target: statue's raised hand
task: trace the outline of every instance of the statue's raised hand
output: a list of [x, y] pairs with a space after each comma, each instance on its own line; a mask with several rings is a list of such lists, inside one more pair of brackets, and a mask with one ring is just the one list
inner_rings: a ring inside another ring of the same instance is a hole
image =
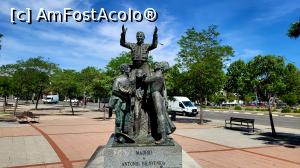
[[158, 29], [155, 25], [154, 32], [153, 34], [157, 34]]
[[122, 28], [122, 33], [124, 33], [125, 34], [127, 30], [127, 27], [126, 29], [123, 23]]

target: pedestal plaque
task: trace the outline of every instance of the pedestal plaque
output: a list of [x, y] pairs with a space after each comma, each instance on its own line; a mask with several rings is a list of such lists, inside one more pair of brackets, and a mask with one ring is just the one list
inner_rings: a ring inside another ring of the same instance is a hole
[[182, 150], [181, 146], [176, 143], [176, 142], [172, 140], [172, 145], [144, 145], [138, 144], [140, 145], [122, 146], [113, 146], [113, 137], [111, 137], [107, 145], [103, 147], [99, 147], [88, 162], [85, 168], [132, 168], [145, 168], [143, 167], [152, 168], [182, 168]]

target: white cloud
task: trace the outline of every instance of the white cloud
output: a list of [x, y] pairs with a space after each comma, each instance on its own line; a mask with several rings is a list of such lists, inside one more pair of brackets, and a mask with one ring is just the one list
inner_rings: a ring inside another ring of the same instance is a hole
[[275, 4], [271, 4], [270, 2], [267, 4], [263, 4], [267, 6], [264, 8], [264, 12], [258, 17], [254, 19], [254, 21], [267, 22], [269, 22], [277, 20], [282, 18], [287, 15], [296, 11], [299, 11], [300, 9], [299, 1], [277, 1], [272, 3], [274, 3]]
[[[22, 24], [13, 25], [13, 24], [1, 24], [1, 27], [11, 30], [5, 37], [3, 41], [3, 53], [11, 58], [18, 59], [26, 59], [26, 57], [39, 56], [50, 57], [53, 62], [60, 64], [69, 68], [79, 69], [87, 65], [95, 66], [99, 65], [103, 66], [112, 58], [118, 55], [123, 51], [130, 51], [119, 45], [122, 22], [116, 23], [82, 23], [73, 22], [69, 23], [33, 23], [32, 25]], [[158, 26], [159, 43], [158, 48], [151, 53], [154, 57], [155, 61], [168, 61], [172, 64], [178, 51], [176, 35], [177, 31], [173, 28], [174, 20], [173, 16], [167, 16], [168, 19], [160, 19], [164, 21], [151, 22], [145, 21], [139, 23], [135, 22], [128, 22], [124, 23], [128, 29], [126, 39], [129, 42], [136, 42], [136, 31], [143, 31], [146, 36], [145, 43], [151, 43], [154, 27]], [[2, 1], [0, 4], [7, 8], [13, 7], [23, 9], [27, 7], [37, 10], [42, 7], [51, 10], [60, 10], [64, 7], [70, 7], [75, 9], [77, 5], [77, 1], [73, 0], [69, 0], [58, 3], [49, 0], [43, 1], [38, 1], [30, 0], [17, 2], [7, 1]], [[85, 6], [90, 8], [91, 4], [86, 1]], [[131, 6], [132, 10], [135, 7]], [[74, 63], [73, 68], [71, 63]], [[83, 9], [82, 5], [79, 6]]]
[[236, 55], [237, 57], [242, 59], [244, 60], [248, 60], [258, 55], [262, 55], [263, 53], [264, 52], [258, 49], [251, 49], [245, 48], [247, 49], [243, 49], [241, 52], [237, 52]]

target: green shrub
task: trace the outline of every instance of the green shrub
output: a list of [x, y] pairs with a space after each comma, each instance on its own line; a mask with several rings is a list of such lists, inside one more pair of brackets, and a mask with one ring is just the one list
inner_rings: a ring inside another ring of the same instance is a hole
[[288, 107], [284, 107], [281, 112], [284, 113], [290, 113], [291, 111], [292, 110]]
[[296, 113], [300, 113], [300, 109], [294, 109], [294, 111], [292, 112]]
[[242, 110], [241, 106], [236, 106], [235, 105], [234, 110]]
[[216, 106], [210, 107], [208, 105], [208, 108], [217, 109], [229, 109], [229, 107]]
[[254, 109], [252, 108], [245, 108], [245, 111], [254, 111]]
[[292, 106], [290, 105], [295, 105], [297, 102], [297, 94], [295, 93], [289, 93], [282, 96], [283, 103], [284, 101], [286, 104]]

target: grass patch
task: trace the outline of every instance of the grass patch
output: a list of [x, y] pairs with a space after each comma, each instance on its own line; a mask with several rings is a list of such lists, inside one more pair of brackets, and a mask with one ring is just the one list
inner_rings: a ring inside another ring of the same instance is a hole
[[291, 111], [292, 110], [288, 107], [284, 107], [281, 111], [283, 113], [290, 113]]
[[215, 109], [229, 109], [229, 107], [225, 107], [217, 106], [211, 106], [213, 107], [208, 107], [206, 108]]
[[234, 110], [242, 110], [241, 106], [236, 106], [235, 105]]
[[294, 109], [294, 111], [292, 112], [296, 113], [300, 113], [300, 109]]

